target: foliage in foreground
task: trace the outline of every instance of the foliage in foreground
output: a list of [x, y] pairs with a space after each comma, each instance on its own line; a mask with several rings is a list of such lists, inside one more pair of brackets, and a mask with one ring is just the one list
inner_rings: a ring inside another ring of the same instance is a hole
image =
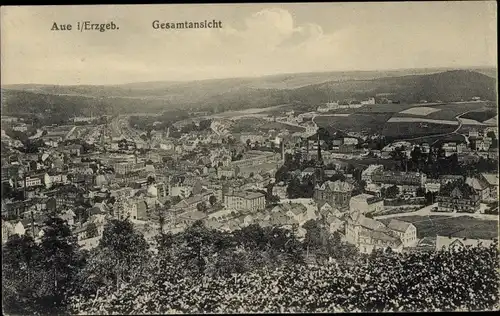
[[203, 277], [199, 278], [185, 277], [177, 265], [165, 265], [161, 278], [151, 278], [125, 285], [117, 291], [106, 290], [98, 297], [75, 297], [72, 306], [76, 312], [91, 314], [106, 314], [195, 313], [209, 312], [214, 313], [247, 312], [322, 312], [345, 311], [444, 311], [467, 310], [491, 310], [498, 300], [497, 248], [493, 246], [489, 248], [470, 248], [459, 251], [444, 251], [433, 253], [418, 253], [403, 255], [392, 253], [379, 253], [355, 265], [347, 266], [332, 264], [312, 267], [300, 264], [283, 265], [272, 269], [264, 268], [230, 276]]
[[[110, 220], [98, 246], [90, 251], [79, 250], [66, 224], [53, 216], [47, 220], [41, 242], [37, 243], [29, 236], [12, 236], [2, 248], [3, 260], [3, 309], [10, 314], [63, 314], [67, 313], [100, 314], [134, 314], [180, 312], [188, 313], [199, 312], [227, 313], [232, 312], [294, 312], [351, 311], [476, 310], [491, 309], [498, 300], [497, 248], [470, 248], [455, 252], [445, 251], [430, 253], [398, 254], [390, 252], [377, 252], [369, 256], [360, 255], [353, 247], [342, 242], [338, 234], [330, 235], [320, 221], [310, 221], [303, 226], [307, 231], [304, 241], [297, 240], [294, 230], [254, 225], [229, 233], [207, 229], [201, 222], [197, 222], [182, 233], [173, 235], [160, 231], [156, 239], [156, 251], [152, 251], [141, 233], [137, 232], [128, 220]], [[322, 262], [314, 268], [306, 264], [311, 256]]]

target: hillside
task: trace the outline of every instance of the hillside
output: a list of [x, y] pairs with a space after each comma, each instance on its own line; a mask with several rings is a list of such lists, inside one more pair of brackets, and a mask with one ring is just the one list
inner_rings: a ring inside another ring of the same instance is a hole
[[292, 94], [292, 99], [308, 103], [321, 103], [328, 99], [333, 100], [341, 100], [349, 98], [354, 98], [359, 99], [382, 94], [387, 95], [392, 99], [401, 101], [401, 103], [414, 103], [422, 100], [433, 101], [440, 100], [444, 102], [452, 101], [467, 100], [474, 96], [479, 96], [483, 99], [496, 100], [496, 80], [488, 76], [477, 72], [464, 70], [454, 70], [433, 74], [397, 77], [389, 77], [370, 80], [341, 81], [333, 81], [304, 87], [294, 90]]
[[[138, 108], [143, 112], [169, 111], [174, 109], [199, 110], [214, 112], [273, 106], [292, 102], [314, 107], [329, 100], [360, 99], [382, 94], [389, 95], [391, 99], [399, 100], [403, 103], [417, 102], [423, 99], [430, 101], [453, 101], [478, 96], [483, 99], [496, 100], [496, 79], [478, 72], [467, 70], [455, 70], [436, 73], [373, 78], [375, 72], [327, 73], [267, 76], [260, 78], [242, 78], [207, 80], [188, 82], [170, 82], [140, 83], [115, 86], [70, 86], [24, 85], [5, 86], [2, 90], [2, 114], [32, 113], [69, 116], [95, 114], [112, 114], [136, 112]], [[314, 81], [317, 83], [301, 86], [301, 84]], [[365, 78], [360, 80], [351, 78]]]

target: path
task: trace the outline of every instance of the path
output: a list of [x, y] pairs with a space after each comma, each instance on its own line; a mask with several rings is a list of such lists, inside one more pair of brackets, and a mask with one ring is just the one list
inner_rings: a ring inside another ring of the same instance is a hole
[[[409, 141], [414, 140], [427, 138], [432, 137], [442, 137], [454, 134], [458, 134], [458, 131], [462, 128], [463, 124], [463, 122], [459, 119], [461, 116], [466, 114], [472, 111], [473, 110], [469, 110], [467, 111], [462, 113], [456, 116], [455, 118], [458, 122], [459, 123], [457, 128], [453, 131], [448, 133], [439, 134], [422, 136], [410, 138], [402, 139], [398, 140], [401, 141]], [[437, 139], [432, 145], [438, 141]]]

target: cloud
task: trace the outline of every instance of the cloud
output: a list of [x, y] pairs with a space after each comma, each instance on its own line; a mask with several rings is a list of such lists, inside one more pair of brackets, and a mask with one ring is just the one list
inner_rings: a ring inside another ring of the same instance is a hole
[[[458, 4], [435, 10], [413, 4], [386, 5], [378, 4], [371, 7], [342, 4], [280, 5], [274, 8], [254, 5], [242, 6], [188, 5], [144, 6], [2, 7], [2, 66], [2, 83], [43, 83], [66, 84], [80, 83], [99, 84], [164, 80], [192, 80], [208, 78], [246, 76], [291, 72], [303, 72], [333, 70], [357, 70], [460, 65], [487, 64], [496, 59], [496, 29], [489, 25], [497, 17], [478, 4]], [[49, 30], [53, 22], [74, 24], [82, 19], [99, 22], [112, 20], [121, 26], [119, 32], [54, 32]], [[156, 19], [163, 22], [198, 21], [212, 18], [223, 22], [223, 29], [171, 30], [154, 30], [150, 24]]]

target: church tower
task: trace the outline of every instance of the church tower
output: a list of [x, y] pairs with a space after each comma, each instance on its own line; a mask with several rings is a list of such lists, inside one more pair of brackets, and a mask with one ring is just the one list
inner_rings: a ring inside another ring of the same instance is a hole
[[322, 183], [324, 178], [324, 164], [321, 151], [321, 147], [320, 136], [318, 132], [317, 134], [317, 159], [315, 169], [315, 179], [316, 183]]

